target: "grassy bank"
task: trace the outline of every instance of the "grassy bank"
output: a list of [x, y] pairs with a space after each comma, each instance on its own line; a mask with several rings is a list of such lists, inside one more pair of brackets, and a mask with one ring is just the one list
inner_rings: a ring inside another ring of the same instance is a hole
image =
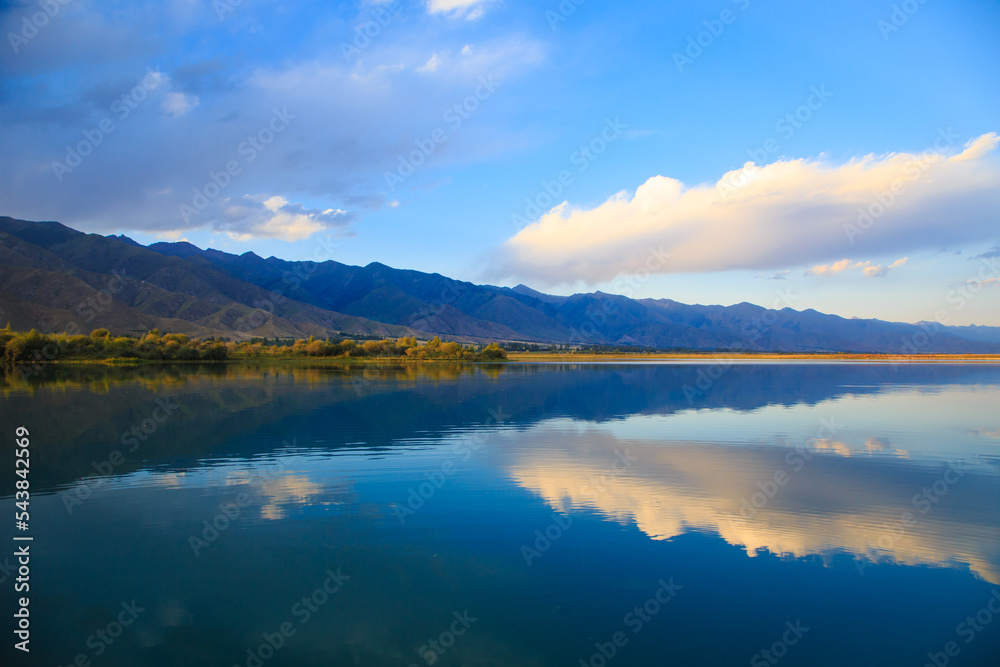
[[128, 365], [164, 363], [212, 363], [235, 362], [267, 364], [293, 362], [311, 362], [360, 363], [442, 361], [467, 362], [566, 362], [633, 361], [836, 361], [904, 363], [951, 362], [974, 363], [999, 363], [1000, 355], [964, 354], [770, 353], [718, 351], [632, 352], [620, 350], [528, 351], [509, 352], [495, 343], [479, 346], [443, 341], [437, 337], [422, 343], [413, 338], [356, 341], [351, 339], [329, 339], [269, 340], [265, 338], [239, 342], [214, 339], [192, 339], [182, 334], [162, 334], [155, 329], [140, 336], [113, 336], [105, 329], [96, 329], [90, 335], [46, 334], [37, 331], [17, 332], [8, 327], [0, 330], [0, 362], [9, 365], [50, 363]]
[[455, 342], [445, 342], [436, 337], [423, 344], [413, 338], [359, 342], [349, 339], [321, 339], [279, 340], [255, 339], [250, 341], [236, 342], [214, 339], [192, 339], [182, 334], [162, 334], [154, 329], [138, 337], [111, 335], [107, 329], [96, 329], [89, 335], [47, 334], [33, 330], [26, 332], [12, 331], [9, 326], [0, 331], [0, 361], [6, 364], [85, 363], [130, 364], [175, 362], [275, 361], [297, 359], [351, 361], [359, 360], [454, 361], [504, 361], [507, 353], [495, 343], [485, 346], [470, 346]]

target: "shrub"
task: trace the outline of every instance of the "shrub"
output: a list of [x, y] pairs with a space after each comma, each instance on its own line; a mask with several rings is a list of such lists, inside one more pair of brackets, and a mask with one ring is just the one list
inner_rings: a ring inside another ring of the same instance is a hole
[[493, 342], [482, 350], [479, 354], [479, 358], [483, 360], [502, 360], [507, 359], [507, 352], [495, 342]]
[[5, 347], [5, 359], [10, 362], [25, 362], [43, 359], [43, 351], [48, 341], [37, 330], [33, 329], [29, 332], [16, 334], [8, 341]]
[[214, 361], [223, 361], [229, 356], [225, 345], [221, 343], [213, 343], [202, 350], [201, 357], [202, 359]]

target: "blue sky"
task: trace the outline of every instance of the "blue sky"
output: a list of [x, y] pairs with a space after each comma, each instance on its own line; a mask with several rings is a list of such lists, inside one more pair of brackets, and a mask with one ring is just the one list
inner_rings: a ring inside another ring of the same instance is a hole
[[127, 234], [141, 242], [186, 239], [200, 246], [293, 259], [328, 258], [351, 264], [378, 262], [492, 284], [525, 284], [554, 294], [596, 290], [697, 303], [754, 303], [894, 320], [1000, 325], [1000, 219], [1000, 172], [996, 133], [1000, 128], [1000, 4], [984, 1], [841, 2], [833, 4], [747, 0], [704, 2], [534, 2], [458, 0], [335, 3], [240, 0], [138, 2], [0, 2], [0, 215], [57, 220], [84, 231]]

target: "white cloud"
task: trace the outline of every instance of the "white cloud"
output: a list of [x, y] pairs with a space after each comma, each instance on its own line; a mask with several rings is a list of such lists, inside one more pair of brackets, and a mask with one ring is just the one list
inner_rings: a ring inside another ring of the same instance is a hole
[[[870, 155], [836, 165], [820, 159], [783, 160], [762, 167], [749, 162], [741, 169], [725, 174], [717, 183], [688, 186], [673, 178], [653, 176], [631, 195], [622, 191], [594, 209], [578, 209], [563, 201], [507, 241], [494, 256], [492, 276], [553, 285], [582, 281], [592, 284], [642, 269], [660, 273], [695, 273], [736, 269], [773, 270], [813, 263], [835, 262], [825, 272], [837, 272], [842, 257], [862, 253], [870, 256], [995, 238], [996, 211], [1000, 209], [1000, 170], [995, 151], [1000, 138], [992, 132], [972, 140], [959, 155], [894, 153], [880, 156]], [[886, 269], [866, 263], [860, 267], [870, 275], [881, 275]], [[649, 261], [670, 254], [669, 260]], [[821, 264], [812, 272], [823, 273]]]
[[885, 275], [888, 271], [904, 265], [908, 261], [908, 257], [904, 257], [895, 261], [884, 268], [880, 266], [872, 267], [866, 267], [864, 270], [865, 274], [870, 277], [877, 275], [878, 276]]
[[994, 277], [981, 280], [971, 280], [967, 282], [967, 285], [971, 287], [980, 288], [987, 285], [991, 285], [996, 284], [1000, 285], [1000, 277]]
[[386, 55], [405, 65], [403, 69], [412, 69], [421, 74], [433, 73], [439, 78], [466, 85], [477, 80], [481, 76], [491, 76], [503, 80], [526, 69], [537, 67], [545, 61], [546, 55], [544, 45], [523, 35], [508, 35], [473, 46], [467, 44], [459, 48], [456, 44], [450, 48], [439, 48], [433, 52], [430, 58], [426, 58], [426, 51], [413, 53], [395, 52]]
[[155, 238], [172, 242], [186, 242], [190, 240], [187, 237], [183, 236], [183, 231], [179, 230], [169, 230], [171, 231], [159, 232], [152, 234]]
[[[585, 509], [622, 524], [631, 523], [654, 540], [666, 540], [695, 530], [714, 531], [731, 545], [741, 545], [752, 558], [765, 549], [773, 554], [817, 554], [852, 553], [861, 558], [871, 557], [873, 544], [879, 543], [879, 551], [899, 563], [962, 567], [961, 563], [992, 583], [1000, 583], [1000, 573], [994, 555], [1000, 541], [994, 537], [988, 545], [980, 539], [963, 540], [983, 532], [975, 512], [960, 504], [941, 505], [940, 528], [928, 531], [900, 531], [887, 546], [881, 508], [892, 495], [891, 490], [874, 483], [861, 489], [847, 483], [831, 483], [825, 500], [827, 512], [821, 517], [800, 511], [801, 498], [781, 493], [751, 513], [746, 511], [746, 499], [759, 490], [759, 474], [772, 469], [775, 454], [762, 447], [727, 447], [727, 466], [718, 466], [719, 448], [710, 444], [663, 440], [663, 446], [643, 448], [641, 466], [617, 473], [608, 469], [616, 453], [627, 452], [629, 443], [603, 427], [590, 426], [574, 440], [552, 436], [565, 425], [554, 422], [532, 427], [516, 434], [520, 446], [505, 468], [514, 482], [541, 497], [555, 512], [572, 513]], [[848, 473], [835, 456], [910, 459], [910, 453], [885, 441], [867, 437], [864, 445], [827, 440], [812, 441], [811, 467], [832, 481], [876, 474], [874, 462], [855, 462]], [[920, 465], [898, 461], [894, 470], [915, 480], [921, 477]]]
[[[149, 4], [147, 13], [123, 13], [93, 2], [74, 3], [10, 64], [0, 57], [0, 77], [11, 92], [2, 102], [0, 181], [18, 185], [0, 189], [0, 211], [27, 219], [64, 221], [82, 230], [157, 233], [206, 228], [212, 231], [243, 233], [244, 225], [225, 211], [247, 193], [297, 193], [319, 209], [344, 207], [354, 216], [379, 209], [404, 192], [387, 193], [385, 174], [414, 149], [414, 142], [443, 124], [442, 114], [478, 89], [481, 77], [507, 85], [545, 61], [546, 42], [521, 32], [484, 33], [473, 40], [448, 13], [427, 14], [425, 2], [417, 5], [418, 16], [410, 16], [398, 0], [367, 0], [357, 19], [364, 24], [399, 8], [412, 30], [401, 28], [402, 14], [369, 39], [359, 55], [346, 59], [334, 39], [331, 48], [318, 52], [307, 46], [340, 30], [350, 45], [357, 33], [338, 11], [313, 17], [302, 40], [277, 59], [258, 49], [234, 59], [211, 49], [177, 59], [164, 50], [164, 44], [180, 43], [194, 24], [222, 42], [265, 22], [275, 9], [266, 3], [244, 3], [220, 23], [210, 3], [177, 0], [179, 19], [166, 10], [175, 3]], [[446, 149], [402, 187], [421, 192], [450, 169], [514, 150], [526, 141], [523, 124], [504, 115], [501, 99], [491, 121], [450, 135]], [[142, 83], [150, 92], [126, 118], [128, 140], [118, 132], [106, 138], [81, 165], [59, 180], [52, 164], [66, 162], [67, 146], [76, 146], [116, 101]], [[248, 138], [264, 131], [276, 105], [296, 118], [260, 152], [239, 153]], [[240, 170], [223, 189], [193, 216], [182, 213], [210, 182], [208, 174], [219, 174], [234, 160]], [[436, 52], [439, 62], [432, 77], [416, 71]], [[436, 4], [438, 10], [466, 11], [481, 3]], [[163, 72], [147, 72], [149, 64], [165, 63]], [[177, 122], [184, 122], [183, 136], [177, 135]]]
[[852, 264], [850, 259], [843, 259], [834, 263], [826, 265], [817, 265], [813, 267], [806, 272], [808, 274], [817, 276], [838, 273], [849, 268]]
[[441, 64], [442, 60], [438, 53], [434, 53], [428, 61], [423, 65], [419, 67], [416, 71], [422, 73], [432, 73], [436, 71]]
[[872, 265], [868, 261], [865, 266], [861, 267], [863, 272], [866, 277], [880, 277], [885, 275], [887, 271], [886, 267], [879, 265]]
[[469, 20], [476, 20], [482, 17], [485, 11], [485, 7], [493, 2], [493, 0], [428, 0], [427, 5], [427, 11], [432, 14], [445, 14], [451, 17], [462, 18]]
[[254, 238], [278, 238], [288, 241], [296, 241], [304, 239], [319, 231], [333, 227], [344, 227], [349, 221], [346, 211], [339, 209], [306, 209], [302, 204], [292, 203], [280, 196], [264, 196], [252, 197], [245, 196], [237, 201], [230, 201], [225, 209], [226, 222], [218, 224], [214, 227], [225, 232], [233, 239], [244, 241]]
[[183, 115], [198, 105], [199, 101], [198, 97], [194, 95], [189, 95], [182, 92], [171, 92], [166, 95], [161, 108], [170, 115], [175, 117]]
[[846, 270], [855, 269], [860, 269], [866, 277], [880, 277], [886, 275], [889, 270], [899, 267], [906, 263], [908, 259], [906, 256], [886, 266], [884, 265], [874, 264], [870, 261], [858, 261], [854, 262], [848, 259], [843, 259], [833, 263], [825, 265], [816, 265], [806, 271], [806, 275], [820, 276], [836, 274]]

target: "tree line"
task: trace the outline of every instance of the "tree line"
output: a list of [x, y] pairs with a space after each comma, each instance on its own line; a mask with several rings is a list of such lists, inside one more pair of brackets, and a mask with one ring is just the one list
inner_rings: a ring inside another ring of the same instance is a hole
[[224, 361], [228, 359], [274, 359], [303, 357], [486, 361], [499, 361], [507, 358], [507, 352], [495, 342], [485, 346], [465, 345], [452, 341], [446, 342], [437, 337], [422, 344], [414, 337], [394, 339], [356, 341], [352, 339], [319, 339], [312, 337], [291, 341], [256, 339], [239, 342], [192, 338], [182, 334], [161, 334], [156, 328], [137, 337], [112, 335], [106, 328], [95, 329], [90, 335], [46, 334], [33, 329], [27, 332], [12, 331], [9, 324], [0, 333], [0, 359], [9, 364], [67, 360], [91, 360], [132, 359], [156, 361]]

